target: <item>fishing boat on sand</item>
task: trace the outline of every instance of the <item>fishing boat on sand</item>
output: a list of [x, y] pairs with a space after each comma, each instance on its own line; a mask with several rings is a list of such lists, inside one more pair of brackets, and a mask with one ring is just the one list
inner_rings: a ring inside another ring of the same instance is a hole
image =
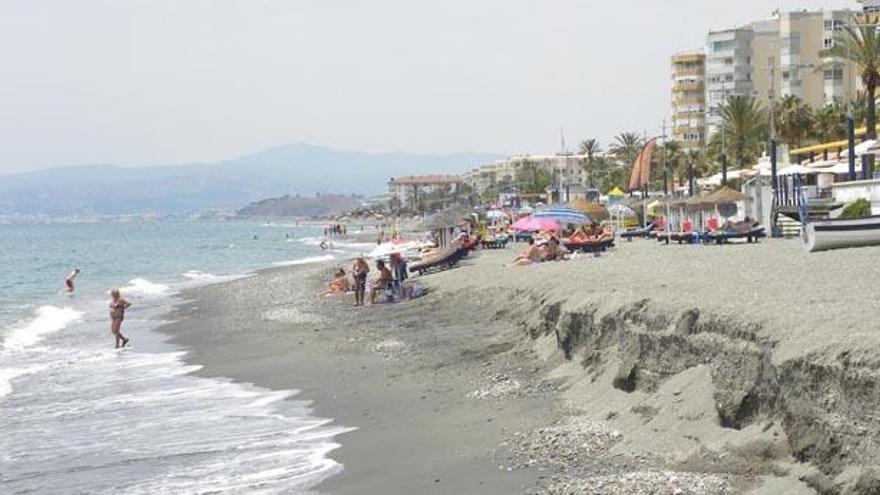
[[829, 219], [805, 222], [802, 231], [802, 236], [807, 252], [814, 252], [833, 249], [880, 245], [880, 216], [875, 216], [847, 219]]

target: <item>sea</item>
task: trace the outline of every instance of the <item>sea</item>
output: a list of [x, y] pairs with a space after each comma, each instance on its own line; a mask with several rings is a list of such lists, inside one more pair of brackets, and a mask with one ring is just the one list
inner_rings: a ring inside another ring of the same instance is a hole
[[[346, 429], [312, 415], [307, 397], [299, 397], [297, 390], [270, 390], [226, 380], [194, 376], [199, 366], [185, 363], [186, 349], [168, 343], [168, 337], [156, 330], [179, 299], [181, 289], [249, 276], [255, 269], [286, 264], [312, 263], [348, 257], [365, 246], [337, 241], [329, 252], [320, 250], [323, 228], [290, 223], [163, 221], [0, 225], [0, 494], [88, 494], [307, 493], [323, 479], [344, 469], [328, 455], [338, 446], [334, 438]], [[127, 313], [122, 332], [131, 337], [131, 348], [114, 349], [108, 318], [109, 288], [116, 287], [135, 304]], [[66, 295], [62, 280], [75, 266], [81, 269], [74, 296]]]

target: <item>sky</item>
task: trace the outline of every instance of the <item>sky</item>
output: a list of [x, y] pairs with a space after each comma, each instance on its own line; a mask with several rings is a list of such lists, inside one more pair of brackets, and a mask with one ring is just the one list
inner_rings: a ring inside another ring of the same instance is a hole
[[0, 174], [56, 166], [90, 164], [158, 165], [227, 159], [281, 144], [304, 142], [338, 149], [382, 152], [447, 153], [451, 152], [544, 153], [559, 151], [561, 127], [569, 148], [588, 136], [606, 143], [620, 131], [636, 131], [656, 135], [670, 112], [670, 56], [678, 51], [702, 47], [707, 31], [770, 17], [773, 10], [825, 9], [857, 5], [846, 0], [633, 0], [627, 1], [563, 0], [0, 0]]

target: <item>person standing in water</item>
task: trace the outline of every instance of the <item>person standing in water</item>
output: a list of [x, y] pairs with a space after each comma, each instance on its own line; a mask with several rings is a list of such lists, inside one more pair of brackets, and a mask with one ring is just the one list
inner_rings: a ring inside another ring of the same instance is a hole
[[66, 277], [64, 281], [66, 288], [66, 292], [69, 294], [73, 294], [75, 289], [75, 279], [80, 272], [80, 268], [74, 268], [72, 272]]
[[130, 340], [121, 334], [121, 326], [124, 319], [125, 310], [130, 307], [132, 303], [121, 297], [120, 290], [115, 288], [110, 291], [112, 299], [109, 305], [111, 321], [111, 332], [115, 338], [115, 348], [125, 347]]

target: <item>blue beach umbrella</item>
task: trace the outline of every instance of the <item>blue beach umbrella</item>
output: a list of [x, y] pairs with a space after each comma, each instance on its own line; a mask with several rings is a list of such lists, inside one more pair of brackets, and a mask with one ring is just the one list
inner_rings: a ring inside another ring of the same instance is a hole
[[568, 224], [581, 225], [593, 222], [589, 217], [578, 211], [570, 208], [558, 207], [549, 209], [540, 211], [533, 214], [534, 218], [545, 218], [555, 220], [562, 224]]

